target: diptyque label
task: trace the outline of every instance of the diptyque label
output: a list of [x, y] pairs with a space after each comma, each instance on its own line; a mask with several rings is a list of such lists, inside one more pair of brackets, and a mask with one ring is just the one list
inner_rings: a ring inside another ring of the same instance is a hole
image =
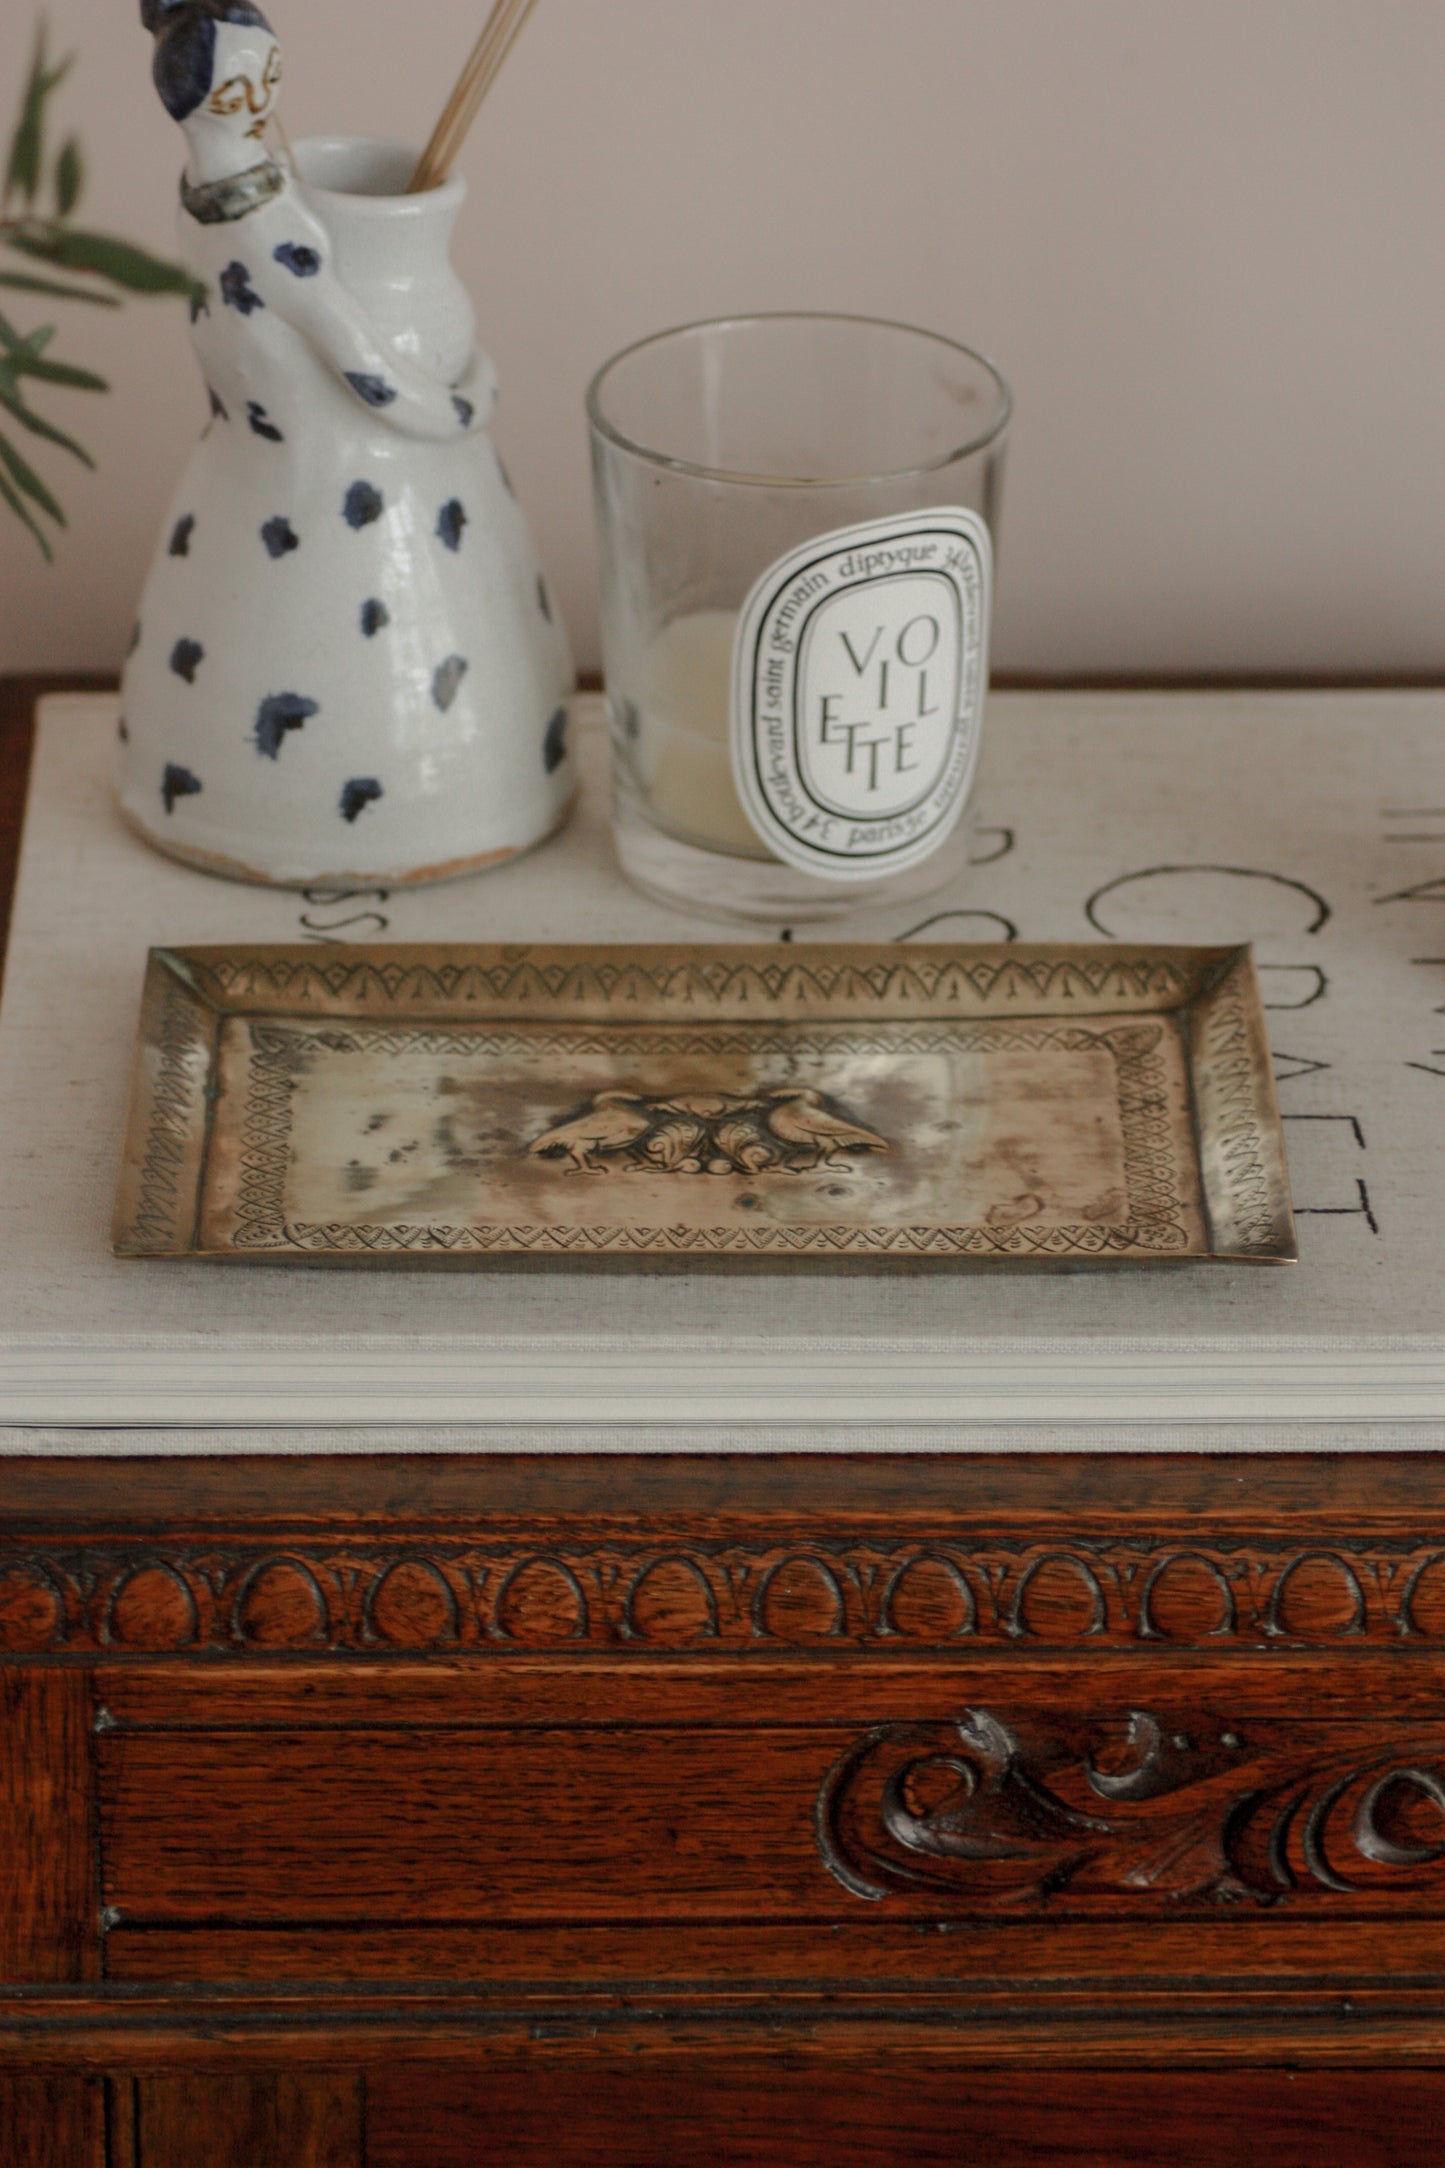
[[981, 517], [966, 508], [943, 508], [862, 524], [818, 537], [774, 564], [756, 584], [741, 614], [734, 652], [731, 729], [733, 767], [739, 796], [762, 841], [784, 862], [838, 880], [870, 878], [917, 864], [943, 843], [963, 808], [976, 764], [987, 667], [992, 561], [989, 533]]

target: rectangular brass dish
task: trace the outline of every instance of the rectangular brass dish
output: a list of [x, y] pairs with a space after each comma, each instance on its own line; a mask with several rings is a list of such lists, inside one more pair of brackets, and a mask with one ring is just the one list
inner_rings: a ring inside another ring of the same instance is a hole
[[118, 1256], [357, 1264], [724, 1261], [736, 1264], [1151, 1264], [1178, 1260], [1293, 1261], [1296, 1248], [1266, 1033], [1249, 949], [1110, 945], [534, 947], [202, 947], [150, 952], [113, 1239]]

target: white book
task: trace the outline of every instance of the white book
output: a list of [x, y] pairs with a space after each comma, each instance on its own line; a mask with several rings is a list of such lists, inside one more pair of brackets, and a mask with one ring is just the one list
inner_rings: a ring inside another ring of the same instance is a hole
[[1078, 1274], [826, 1272], [427, 1274], [115, 1260], [108, 1241], [141, 981], [149, 946], [238, 941], [641, 941], [748, 938], [656, 907], [622, 882], [609, 853], [601, 702], [578, 703], [587, 799], [562, 840], [501, 872], [433, 890], [301, 895], [213, 881], [157, 857], [121, 827], [110, 797], [113, 698], [60, 696], [42, 704], [0, 1024], [0, 1439], [6, 1450], [445, 1449], [1103, 1448], [1445, 1445], [1445, 692], [1296, 694], [1003, 694], [990, 701], [973, 870], [956, 892], [897, 913], [865, 912], [821, 930], [826, 939], [1254, 941], [1272, 1040], [1302, 1256], [1294, 1268], [1207, 1266]]

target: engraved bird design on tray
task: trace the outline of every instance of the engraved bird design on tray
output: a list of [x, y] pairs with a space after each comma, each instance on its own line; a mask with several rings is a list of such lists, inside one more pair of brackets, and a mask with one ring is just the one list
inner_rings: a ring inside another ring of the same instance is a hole
[[850, 1154], [891, 1152], [889, 1140], [841, 1113], [816, 1087], [780, 1086], [754, 1096], [686, 1091], [661, 1097], [615, 1088], [596, 1093], [583, 1113], [550, 1127], [528, 1145], [529, 1155], [566, 1161], [568, 1171], [603, 1174], [630, 1167], [648, 1167], [675, 1174], [752, 1175], [767, 1169], [798, 1173], [824, 1168], [848, 1169]]

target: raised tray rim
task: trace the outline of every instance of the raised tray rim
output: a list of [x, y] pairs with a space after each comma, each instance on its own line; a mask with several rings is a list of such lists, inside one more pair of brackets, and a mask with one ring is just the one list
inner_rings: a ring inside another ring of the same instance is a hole
[[[871, 944], [854, 943], [565, 944], [371, 943], [320, 953], [313, 945], [240, 943], [152, 948], [147, 961], [112, 1239], [117, 1257], [217, 1262], [462, 1269], [701, 1266], [741, 1269], [1070, 1269], [1192, 1263], [1289, 1263], [1298, 1261], [1286, 1163], [1260, 992], [1249, 944], [1081, 943]], [[1210, 1247], [1172, 1255], [1063, 1256], [771, 1253], [685, 1250], [389, 1252], [202, 1248], [196, 1234], [214, 1104], [211, 1069], [222, 1019], [238, 1012], [282, 1017], [360, 1016], [533, 1022], [780, 1021], [1090, 1017], [1188, 1012], [1193, 1125]]]

